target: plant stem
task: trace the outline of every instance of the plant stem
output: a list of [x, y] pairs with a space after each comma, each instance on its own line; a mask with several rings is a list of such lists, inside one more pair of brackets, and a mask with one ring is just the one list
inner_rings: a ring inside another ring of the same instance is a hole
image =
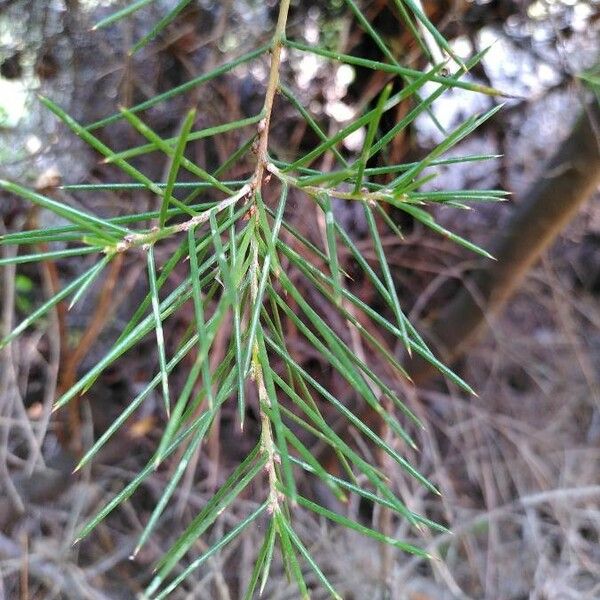
[[292, 187], [300, 189], [308, 195], [315, 197], [325, 195], [334, 198], [367, 202], [371, 203], [383, 201], [389, 203], [406, 201], [409, 197], [405, 194], [394, 194], [394, 190], [386, 189], [371, 192], [364, 190], [357, 192], [344, 191], [326, 187], [312, 186], [303, 185], [298, 179], [283, 172], [272, 163], [267, 163], [265, 169], [281, 181], [286, 183]]
[[[282, 48], [285, 38], [285, 32], [290, 5], [290, 0], [281, 0], [278, 19], [271, 43], [271, 63], [261, 120], [258, 124], [259, 134], [256, 147], [257, 163], [252, 179], [235, 194], [221, 201], [212, 208], [182, 223], [154, 229], [146, 233], [125, 235], [115, 247], [110, 247], [106, 250], [122, 253], [132, 248], [151, 246], [158, 241], [189, 230], [209, 220], [212, 214], [216, 214], [233, 205], [252, 194], [260, 193], [265, 172], [273, 167], [268, 160], [269, 133], [275, 96], [278, 90]], [[255, 339], [252, 350], [252, 362], [251, 375], [256, 384], [259, 397], [262, 447], [267, 457], [266, 467], [269, 483], [269, 505], [272, 513], [280, 510], [276, 467], [279, 457], [274, 440], [270, 418], [264, 408], [269, 406], [270, 402], [264, 381], [263, 366], [259, 357], [258, 343]], [[251, 243], [252, 260], [251, 267], [251, 296], [253, 305], [258, 301], [258, 284], [261, 267], [259, 255], [257, 232]], [[254, 215], [254, 227], [258, 229], [257, 215]], [[307, 188], [308, 194], [312, 191]]]
[[285, 33], [290, 4], [290, 0], [281, 0], [278, 19], [271, 44], [271, 62], [263, 109], [263, 117], [259, 123], [258, 127], [259, 133], [258, 143], [256, 152], [258, 161], [253, 180], [253, 187], [257, 192], [261, 189], [264, 172], [268, 159], [268, 149], [269, 135], [274, 99], [278, 89], [279, 81], [279, 72], [281, 61], [281, 55], [283, 46], [285, 39]]
[[[257, 127], [259, 135], [255, 149], [257, 157], [257, 165], [250, 185], [255, 195], [260, 193], [263, 181], [264, 174], [268, 164], [268, 153], [269, 135], [274, 101], [279, 85], [281, 57], [290, 5], [290, 0], [281, 0], [277, 22], [271, 43], [271, 61], [269, 75], [262, 112], [263, 116]], [[265, 466], [268, 475], [269, 485], [269, 509], [272, 514], [280, 510], [277, 483], [276, 463], [279, 459], [273, 437], [271, 422], [269, 417], [263, 406], [269, 406], [270, 402], [264, 382], [263, 368], [259, 356], [258, 342], [255, 338], [252, 350], [252, 377], [256, 383], [259, 401], [261, 428], [261, 442], [263, 450], [267, 456], [267, 462]], [[258, 242], [258, 232], [251, 242], [252, 261], [251, 292], [252, 305], [258, 301], [258, 283], [261, 266], [259, 261]], [[258, 230], [258, 218], [256, 214], [253, 216], [255, 229]]]
[[217, 214], [247, 196], [251, 190], [251, 184], [245, 184], [236, 194], [224, 199], [212, 208], [184, 222], [162, 228], [156, 228], [147, 233], [126, 235], [116, 246], [116, 251], [122, 253], [134, 247], [146, 246], [176, 234], [186, 232], [192, 228], [204, 223], [210, 219], [211, 213]]
[[181, 232], [186, 232], [191, 228], [209, 220], [211, 212], [217, 213], [245, 198], [252, 190], [256, 193], [260, 192], [264, 174], [268, 164], [268, 153], [269, 133], [275, 95], [278, 89], [282, 50], [285, 39], [285, 33], [291, 0], [281, 0], [278, 19], [271, 43], [271, 62], [269, 75], [262, 112], [263, 117], [258, 124], [259, 137], [256, 149], [257, 163], [251, 182], [245, 185], [235, 194], [223, 200], [210, 210], [194, 217], [183, 223], [166, 227], [158, 228], [148, 233], [127, 235], [116, 245], [116, 252], [124, 252], [133, 247], [145, 246]]
[[[259, 404], [261, 428], [261, 446], [267, 457], [265, 468], [268, 474], [269, 488], [269, 509], [272, 514], [279, 510], [279, 497], [277, 489], [277, 476], [275, 464], [279, 459], [276, 451], [270, 418], [262, 406], [270, 406], [270, 402], [264, 382], [263, 368], [259, 356], [258, 342], [255, 338], [252, 350], [252, 362], [251, 373], [256, 385], [259, 398]], [[252, 304], [256, 303], [258, 299], [259, 273], [260, 266], [259, 261], [258, 243], [255, 237], [251, 243], [252, 260], [250, 288]], [[257, 215], [253, 215], [254, 227], [258, 229]]]

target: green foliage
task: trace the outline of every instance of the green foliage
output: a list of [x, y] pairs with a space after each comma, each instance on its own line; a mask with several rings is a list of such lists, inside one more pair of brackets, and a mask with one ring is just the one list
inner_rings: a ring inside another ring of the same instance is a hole
[[591, 68], [577, 75], [577, 76], [595, 95], [599, 103], [600, 101], [600, 63], [598, 63]]
[[[463, 389], [472, 392], [468, 385], [438, 361], [402, 311], [382, 241], [378, 220], [401, 236], [398, 226], [382, 207], [388, 203], [477, 254], [490, 257], [486, 251], [443, 228], [426, 209], [427, 204], [447, 204], [462, 208], [472, 202], [502, 200], [502, 191], [420, 192], [424, 174], [443, 164], [488, 160], [490, 156], [443, 157], [446, 153], [498, 109], [467, 120], [417, 163], [369, 167], [369, 160], [383, 151], [395, 135], [409, 127], [446, 89], [458, 88], [500, 96], [498, 91], [462, 80], [463, 75], [480, 57], [465, 65], [449, 59], [423, 72], [402, 66], [353, 0], [346, 1], [358, 22], [379, 47], [387, 62], [372, 61], [286, 38], [289, 0], [280, 0], [278, 21], [270, 43], [165, 93], [87, 126], [80, 125], [47, 97], [41, 102], [73, 131], [134, 181], [126, 184], [80, 184], [64, 188], [82, 191], [146, 189], [156, 197], [156, 211], [103, 219], [12, 182], [0, 181], [1, 188], [67, 220], [71, 225], [7, 234], [0, 243], [27, 247], [59, 241], [77, 245], [70, 249], [39, 251], [3, 260], [2, 264], [61, 259], [76, 254], [98, 254], [98, 262], [29, 315], [0, 345], [4, 347], [65, 299], [75, 303], [120, 253], [146, 253], [149, 291], [111, 349], [56, 402], [56, 410], [87, 390], [108, 367], [152, 334], [156, 338], [158, 373], [84, 455], [77, 469], [88, 463], [156, 388], [161, 388], [167, 422], [156, 450], [142, 471], [82, 528], [78, 538], [85, 536], [133, 493], [166, 460], [178, 463], [141, 535], [136, 552], [148, 541], [193, 457], [225, 402], [236, 402], [242, 429], [248, 395], [252, 389], [260, 405], [260, 440], [161, 559], [146, 592], [147, 598], [164, 598], [194, 570], [255, 522], [261, 522], [266, 537], [258, 553], [246, 597], [264, 588], [277, 549], [302, 598], [309, 596], [303, 569], [308, 568], [332, 597], [339, 597], [294, 527], [294, 514], [302, 509], [406, 552], [427, 555], [422, 549], [374, 530], [299, 494], [297, 483], [301, 476], [320, 479], [342, 503], [353, 493], [398, 514], [416, 528], [444, 529], [405, 506], [383, 473], [329, 425], [321, 411], [322, 402], [331, 405], [363, 439], [388, 456], [429, 492], [437, 494], [437, 487], [404, 458], [396, 446], [382, 437], [293, 359], [282, 324], [286, 319], [405, 445], [416, 448], [409, 427], [422, 425], [393, 389], [382, 380], [346, 340], [342, 339], [298, 287], [289, 270], [296, 269], [371, 350], [404, 377], [403, 367], [356, 315], [361, 314], [374, 326], [397, 338], [408, 350], [428, 360]], [[379, 70], [405, 81], [401, 90], [392, 94], [392, 84], [384, 86], [374, 106], [338, 132], [327, 135], [292, 90], [279, 81], [283, 47], [290, 53], [310, 53], [328, 60]], [[194, 130], [196, 111], [187, 114], [178, 136], [164, 140], [139, 117], [141, 111], [270, 54], [271, 70], [261, 114], [206, 129]], [[271, 154], [269, 137], [274, 98], [279, 91], [321, 140], [318, 145], [288, 163]], [[174, 576], [175, 568], [188, 553], [195, 556], [194, 544], [251, 483], [266, 480], [266, 497], [211, 547]], [[257, 132], [215, 172], [211, 173], [184, 156], [189, 142], [250, 126]], [[296, 230], [286, 208], [291, 189], [322, 210], [325, 224], [324, 250], [317, 247]], [[362, 204], [377, 264], [370, 264], [336, 216], [334, 198]], [[394, 318], [376, 312], [351, 291], [339, 258], [342, 251], [350, 253]], [[428, 32], [425, 48], [437, 43], [437, 53], [453, 58], [450, 46], [428, 20], [417, 1], [394, 2], [413, 33]], [[117, 154], [95, 136], [94, 130], [124, 118], [148, 143]], [[167, 355], [164, 336], [174, 315], [188, 303], [193, 307], [193, 329], [172, 357]], [[330, 447], [346, 470], [346, 479], [329, 473], [297, 435], [302, 428]], [[152, 181], [129, 162], [134, 157], [158, 150], [170, 158], [166, 183]], [[340, 143], [359, 128], [367, 129], [363, 149], [353, 163], [341, 156]], [[242, 181], [221, 179], [235, 162], [249, 154], [254, 141], [255, 171]], [[381, 115], [407, 100], [412, 109], [387, 135], [378, 134]], [[217, 333], [230, 318], [232, 333], [222, 362], [210, 368]], [[132, 48], [133, 53], [155, 37], [188, 3], [183, 0]], [[170, 374], [189, 355], [192, 365], [180, 392], [170, 386]], [[176, 238], [180, 245], [163, 265], [155, 263], [155, 246]], [[108, 26], [150, 3], [140, 0], [102, 20], [96, 27]], [[178, 266], [188, 274], [167, 296], [163, 289]], [[316, 159], [333, 152], [335, 168], [326, 172], [314, 167]], [[275, 207], [267, 206], [262, 193], [268, 186], [279, 191]], [[182, 169], [198, 179], [192, 184], [177, 181]], [[301, 255], [281, 234], [284, 230], [305, 250]], [[388, 184], [376, 183], [379, 175], [394, 176]], [[319, 269], [307, 255], [328, 267]], [[149, 228], [139, 226], [150, 219], [155, 225]], [[383, 408], [389, 400], [396, 410]]]

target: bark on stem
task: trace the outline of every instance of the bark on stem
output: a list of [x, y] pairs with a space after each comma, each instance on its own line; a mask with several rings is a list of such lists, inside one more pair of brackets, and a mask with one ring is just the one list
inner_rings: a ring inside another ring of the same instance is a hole
[[257, 152], [258, 161], [253, 180], [253, 186], [256, 191], [260, 191], [263, 177], [268, 158], [268, 151], [269, 135], [274, 99], [278, 89], [279, 81], [279, 72], [281, 61], [281, 56], [290, 5], [290, 0], [281, 0], [278, 19], [272, 40], [271, 49], [271, 63], [264, 104], [263, 109], [263, 117], [259, 123], [259, 134]]
[[[263, 110], [263, 117], [259, 123], [259, 134], [257, 152], [257, 163], [251, 186], [256, 194], [260, 193], [264, 174], [268, 160], [268, 152], [269, 134], [274, 100], [279, 84], [279, 72], [281, 61], [281, 54], [290, 6], [290, 0], [281, 0], [278, 19], [271, 45], [271, 63]], [[263, 366], [258, 356], [258, 344], [255, 338], [252, 353], [252, 371], [259, 398], [261, 429], [261, 441], [263, 450], [267, 455], [266, 469], [269, 483], [269, 510], [273, 513], [280, 511], [279, 498], [277, 487], [277, 476], [275, 464], [279, 460], [275, 446], [270, 418], [263, 408], [263, 404], [269, 404], [269, 399], [264, 383]], [[252, 264], [251, 296], [253, 305], [258, 301], [258, 276], [260, 269], [257, 237], [252, 242], [253, 259]], [[254, 215], [254, 227], [258, 228], [257, 215]]]

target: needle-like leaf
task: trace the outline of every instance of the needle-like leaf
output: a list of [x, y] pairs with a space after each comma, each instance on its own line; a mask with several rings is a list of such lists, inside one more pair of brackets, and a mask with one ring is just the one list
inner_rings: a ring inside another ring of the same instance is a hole
[[77, 291], [97, 270], [102, 268], [110, 262], [111, 257], [107, 255], [100, 261], [101, 267], [98, 264], [93, 266], [66, 286], [60, 291], [35, 310], [27, 317], [11, 332], [0, 341], [0, 349], [6, 346], [17, 337], [26, 329], [36, 322], [44, 315], [72, 293]]
[[102, 28], [114, 23], [128, 16], [156, 0], [136, 0], [127, 6], [115, 12], [96, 23], [92, 29], [94, 30]]
[[191, 0], [180, 0], [176, 6], [162, 18], [161, 18], [157, 24], [130, 49], [129, 54], [133, 55], [145, 46], [152, 40], [173, 21], [177, 18], [177, 17], [185, 8], [189, 4]]
[[187, 115], [183, 123], [171, 162], [159, 216], [159, 227], [164, 227], [167, 216], [169, 205], [176, 181], [181, 162], [184, 157], [185, 150], [188, 140], [190, 131], [194, 123], [196, 116], [196, 112], [193, 108]]
[[0, 188], [19, 196], [79, 226], [85, 231], [96, 235], [101, 239], [106, 240], [107, 245], [112, 245], [118, 239], [124, 235], [130, 233], [127, 229], [118, 225], [106, 221], [35, 192], [15, 183], [4, 180], [0, 180]]
[[156, 281], [156, 274], [154, 256], [154, 249], [151, 244], [147, 250], [148, 276], [152, 301], [152, 306], [154, 318], [154, 323], [161, 375], [161, 382], [163, 398], [166, 414], [170, 415], [170, 398], [164, 336], [160, 311], [160, 303]]

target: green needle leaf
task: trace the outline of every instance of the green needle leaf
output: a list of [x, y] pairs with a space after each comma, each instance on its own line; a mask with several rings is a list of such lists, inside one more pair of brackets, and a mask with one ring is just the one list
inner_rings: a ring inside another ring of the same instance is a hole
[[[188, 135], [188, 142], [208, 138], [256, 124], [262, 119], [260, 114], [255, 116], [238, 120], [193, 132]], [[146, 154], [159, 149], [154, 143], [149, 143], [143, 145], [131, 148], [118, 153], [115, 153], [113, 157], [105, 159], [108, 164], [116, 159], [127, 159]], [[179, 139], [179, 137], [164, 138], [165, 143], [171, 146], [175, 146]], [[197, 185], [207, 185], [202, 183], [197, 184], [193, 183], [178, 183], [175, 187], [193, 187]], [[236, 185], [232, 182], [222, 182], [228, 185]], [[64, 189], [71, 188], [74, 186], [63, 186]], [[240, 185], [246, 182], [235, 182]], [[100, 186], [107, 184], [96, 184]]]
[[170, 478], [168, 484], [155, 507], [149, 520], [141, 535], [137, 545], [133, 553], [134, 558], [139, 551], [149, 538], [157, 523], [169, 500], [175, 491], [178, 484], [185, 472], [192, 457], [197, 450], [212, 423], [214, 416], [214, 411], [209, 411], [208, 416], [203, 419], [202, 426], [198, 427], [194, 433], [174, 472]]
[[[232, 70], [237, 67], [263, 55], [270, 48], [267, 44], [247, 53], [218, 67], [213, 70], [165, 92], [154, 96], [148, 100], [129, 108], [127, 112], [136, 113], [145, 110], [214, 79]], [[106, 117], [87, 126], [86, 130], [91, 131], [115, 122], [123, 118], [122, 112]]]
[[[159, 136], [131, 111], [123, 108], [122, 107], [121, 112], [126, 119], [134, 128], [151, 142], [159, 149], [174, 160], [176, 149], [174, 149]], [[224, 192], [229, 195], [233, 195], [235, 192], [224, 184], [194, 163], [183, 156], [183, 149], [176, 165], [180, 165], [201, 179], [212, 184], [216, 188]], [[118, 163], [122, 160], [113, 155], [113, 162]], [[159, 187], [159, 195], [163, 195]], [[186, 205], [178, 203], [178, 207]]]
[[259, 589], [259, 597], [262, 596], [269, 572], [272, 561], [276, 537], [276, 530], [274, 520], [271, 519], [268, 526], [267, 532], [264, 539], [256, 560], [248, 587], [243, 600], [252, 600], [259, 579], [261, 579], [261, 585]]
[[156, 274], [154, 258], [154, 249], [151, 244], [147, 250], [148, 275], [152, 300], [152, 306], [154, 317], [154, 326], [156, 334], [156, 338], [159, 357], [159, 362], [161, 374], [161, 380], [163, 397], [166, 414], [170, 415], [170, 399], [164, 339], [160, 309], [160, 303], [156, 281]]
[[299, 505], [310, 510], [315, 513], [343, 526], [358, 532], [377, 541], [381, 542], [400, 549], [406, 552], [427, 558], [431, 558], [427, 552], [411, 544], [392, 538], [343, 516], [300, 496], [297, 501]]
[[[78, 471], [98, 454], [99, 450], [105, 445], [114, 434], [129, 418], [141, 405], [142, 403], [162, 381], [162, 374], [159, 372], [149, 383], [127, 406], [110, 425], [102, 435], [86, 453], [80, 461], [74, 471]], [[174, 369], [190, 351], [197, 342], [197, 337], [194, 336], [181, 347], [167, 365], [167, 372], [171, 373]], [[163, 450], [159, 447], [158, 453], [163, 459], [166, 454], [168, 447], [170, 447], [171, 440], [168, 441], [167, 448]], [[175, 412], [169, 422], [175, 418]], [[166, 431], [163, 440], [167, 435]]]
[[364, 173], [366, 168], [366, 165], [370, 155], [370, 150], [375, 138], [381, 117], [385, 106], [391, 93], [392, 88], [392, 84], [388, 84], [384, 89], [380, 95], [377, 104], [373, 113], [373, 117], [369, 123], [367, 132], [360, 157], [358, 163], [355, 187], [355, 193], [359, 193], [362, 187]]
[[[101, 154], [108, 158], [112, 157], [114, 163], [126, 173], [130, 176], [143, 184], [148, 189], [161, 198], [164, 193], [162, 189], [142, 173], [124, 160], [116, 158], [115, 153], [107, 146], [78, 123], [56, 104], [47, 98], [40, 96], [40, 101], [63, 122], [77, 135]], [[178, 207], [192, 216], [196, 214], [182, 203], [174, 202]]]
[[93, 266], [56, 294], [34, 311], [26, 318], [9, 334], [0, 341], [0, 349], [4, 348], [30, 326], [35, 323], [50, 310], [72, 293], [77, 291], [88, 279], [92, 275], [98, 270], [100, 270], [110, 262], [111, 257], [107, 255], [97, 264]]
[[192, 0], [180, 0], [180, 2], [155, 25], [150, 32], [137, 42], [129, 52], [130, 55], [133, 55], [149, 43], [153, 39], [178, 16], [189, 3]]
[[281, 551], [284, 564], [288, 577], [292, 577], [296, 580], [302, 600], [309, 600], [310, 596], [295, 552], [289, 534], [289, 528], [285, 517], [281, 511], [276, 511], [273, 517], [281, 543]]
[[171, 198], [173, 192], [181, 162], [183, 158], [190, 131], [194, 123], [196, 116], [196, 110], [192, 108], [187, 115], [182, 127], [172, 159], [168, 175], [166, 188], [165, 189], [159, 216], [159, 228], [164, 227]]
[[451, 232], [438, 224], [430, 214], [420, 208], [403, 203], [399, 208], [409, 214], [429, 228], [445, 237], [475, 253], [491, 260], [496, 260], [490, 253], [469, 241]]
[[392, 276], [386, 257], [376, 223], [370, 206], [365, 203], [364, 208], [364, 212], [380, 266], [381, 267], [385, 283], [398, 325], [402, 335], [404, 345], [410, 355], [412, 353], [406, 324], [407, 320], [401, 308]]
[[[328, 50], [320, 47], [307, 45], [299, 42], [286, 39], [285, 44], [289, 47], [304, 52], [314, 54], [340, 62], [348, 64], [399, 75], [412, 80], [421, 76], [421, 72], [417, 70], [404, 67], [399, 65], [380, 62]], [[435, 82], [442, 84], [447, 88], [455, 87], [492, 96], [511, 97], [510, 95], [497, 89], [481, 85], [463, 81], [456, 77], [446, 77], [439, 75], [435, 75], [430, 79]], [[439, 70], [443, 65], [438, 65]]]
[[[96, 235], [107, 242], [107, 245], [114, 245], [114, 241], [131, 232], [123, 227], [103, 220], [99, 218], [42, 195], [15, 183], [0, 179], [0, 188], [12, 193], [32, 202], [36, 205], [48, 210], [79, 226], [85, 231], [92, 233]], [[110, 233], [104, 230], [109, 229]]]
[[457, 64], [464, 68], [462, 61], [456, 54], [448, 42], [440, 33], [437, 28], [433, 25], [424, 12], [420, 3], [413, 0], [395, 0], [397, 6], [400, 8], [401, 4], [402, 3], [406, 4], [411, 10], [426, 30], [440, 47], [450, 56], [454, 59]]
[[[99, 275], [102, 271], [108, 262], [101, 261], [90, 271], [88, 276], [82, 284], [74, 295], [70, 303], [69, 302], [68, 310], [71, 310], [76, 303], [83, 297], [91, 285]], [[112, 259], [113, 255], [108, 255], [108, 259]]]
[[156, 0], [137, 0], [120, 10], [115, 12], [96, 23], [92, 29], [95, 30], [108, 26], [132, 14]]
[[292, 541], [306, 561], [316, 574], [318, 578], [331, 595], [336, 600], [342, 600], [342, 598], [335, 590], [310, 554], [288, 522], [282, 516], [281, 522], [287, 533]]
[[192, 281], [192, 295], [194, 306], [197, 333], [199, 342], [198, 351], [198, 355], [202, 360], [201, 367], [203, 378], [203, 384], [205, 389], [209, 407], [213, 407], [212, 377], [210, 371], [210, 366], [208, 360], [208, 352], [210, 347], [210, 343], [206, 328], [203, 303], [200, 286], [200, 275], [198, 263], [196, 240], [194, 227], [188, 230], [188, 241], [191, 281]]
[[76, 248], [47, 252], [36, 253], [0, 259], [0, 266], [4, 266], [14, 264], [22, 264], [34, 262], [40, 262], [48, 260], [57, 260], [72, 257], [79, 257], [84, 255], [103, 252], [104, 248], [102, 247], [95, 247]]
[[332, 208], [330, 196], [325, 193], [322, 197], [322, 201], [325, 211], [325, 225], [326, 232], [328, 260], [333, 280], [336, 299], [336, 303], [339, 307], [342, 299], [342, 279], [339, 264], [335, 228], [335, 218]]
[[264, 467], [266, 460], [266, 456], [260, 452], [260, 443], [247, 456], [230, 475], [221, 487], [192, 521], [185, 531], [162, 558], [157, 565], [157, 574], [146, 590], [147, 595], [151, 596], [159, 587], [170, 572], [180, 563], [181, 559], [195, 543], [198, 538], [211, 526], [218, 517], [258, 475]]
[[266, 512], [268, 507], [268, 502], [265, 502], [257, 509], [242, 521], [201, 556], [196, 559], [159, 594], [153, 600], [161, 600], [171, 593], [181, 582], [187, 578], [189, 574], [195, 570], [230, 542], [241, 534], [246, 527]]

